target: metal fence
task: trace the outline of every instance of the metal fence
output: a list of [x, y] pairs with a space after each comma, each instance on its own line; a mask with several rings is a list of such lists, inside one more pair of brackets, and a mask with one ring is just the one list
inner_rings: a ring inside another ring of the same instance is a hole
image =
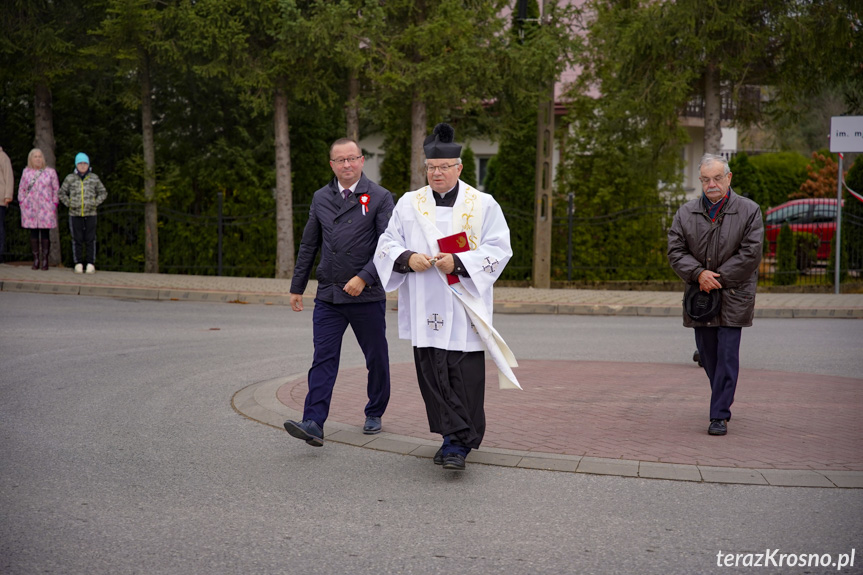
[[[598, 217], [577, 217], [572, 209], [554, 221], [552, 278], [563, 281], [644, 281], [676, 279], [668, 264], [665, 252], [667, 231], [678, 206], [669, 204], [637, 207]], [[239, 215], [224, 214], [220, 204], [209, 214], [188, 214], [160, 206], [158, 218], [160, 252], [159, 268], [162, 273], [274, 277], [276, 242], [274, 209]], [[765, 241], [759, 281], [763, 285], [832, 285], [837, 206], [836, 199], [792, 200], [765, 212]], [[137, 203], [101, 205], [97, 225], [97, 268], [102, 270], [144, 272], [144, 204]], [[842, 209], [842, 281], [860, 281], [863, 276], [863, 209]], [[530, 277], [533, 256], [532, 215], [528, 210], [503, 207], [510, 223], [515, 254], [507, 270], [514, 277]], [[30, 257], [29, 230], [20, 228], [20, 212], [16, 202], [7, 207], [5, 261], [27, 261]], [[61, 206], [59, 214], [62, 261], [67, 268], [72, 266], [67, 210]], [[294, 205], [295, 235], [299, 236], [308, 214], [308, 205]]]
[[[838, 200], [829, 198], [791, 200], [764, 212], [765, 225], [764, 256], [761, 269], [763, 283], [775, 285], [792, 285], [833, 284], [835, 277], [835, 237], [837, 229]], [[863, 211], [855, 204], [842, 209], [841, 236], [841, 281], [860, 280], [863, 267]]]
[[593, 217], [579, 217], [575, 208], [573, 194], [568, 194], [566, 216], [557, 218], [553, 225], [555, 229], [555, 246], [560, 255], [553, 260], [556, 265], [553, 274], [554, 279], [570, 281], [657, 281], [675, 280], [676, 276], [667, 263], [667, 233], [679, 205], [670, 203], [631, 207]]
[[[612, 281], [650, 281], [676, 278], [669, 268], [665, 251], [667, 233], [678, 204], [664, 204], [637, 207], [597, 217], [577, 217], [570, 200], [569, 209], [565, 218], [555, 220], [556, 253], [566, 253], [565, 260], [558, 257], [554, 271], [556, 278], [571, 281], [597, 280]], [[834, 241], [837, 225], [838, 202], [835, 198], [792, 200], [764, 212], [764, 254], [759, 270], [759, 284], [765, 286], [828, 286], [834, 284]], [[842, 241], [840, 282], [859, 282], [863, 277], [863, 204], [855, 201], [842, 210], [841, 235]]]
[[[276, 251], [275, 210], [263, 210], [252, 214], [230, 215], [223, 214], [220, 201], [213, 214], [189, 214], [160, 206], [157, 220], [159, 239], [159, 271], [165, 273], [262, 277], [274, 277]], [[97, 250], [96, 267], [101, 270], [135, 272], [144, 272], [144, 203], [118, 203], [100, 205], [97, 222]], [[28, 229], [21, 229], [19, 205], [14, 203], [8, 206], [6, 221], [6, 244], [5, 261], [24, 261], [31, 259]], [[71, 239], [68, 223], [68, 210], [60, 205], [58, 215], [62, 265], [72, 268]], [[294, 205], [300, 217], [305, 218], [308, 211], [308, 205]]]

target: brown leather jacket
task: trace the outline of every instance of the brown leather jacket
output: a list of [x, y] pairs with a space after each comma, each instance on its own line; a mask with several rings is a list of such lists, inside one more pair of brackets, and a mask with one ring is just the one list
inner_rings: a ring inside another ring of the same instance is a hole
[[677, 275], [686, 282], [695, 282], [702, 271], [709, 269], [720, 274], [718, 280], [723, 287], [721, 313], [707, 322], [695, 322], [683, 311], [684, 327], [707, 326], [721, 326], [744, 327], [752, 325], [754, 313], [758, 269], [762, 256], [763, 226], [760, 208], [756, 203], [738, 195], [733, 190], [714, 223], [709, 218], [701, 196], [684, 204], [676, 214], [668, 234], [668, 258], [671, 266]]

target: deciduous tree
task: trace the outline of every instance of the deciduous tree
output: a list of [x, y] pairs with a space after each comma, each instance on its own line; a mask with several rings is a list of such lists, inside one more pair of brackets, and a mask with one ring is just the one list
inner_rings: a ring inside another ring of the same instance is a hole
[[789, 199], [808, 198], [835, 198], [837, 193], [838, 179], [838, 164], [829, 153], [814, 152], [810, 163], [807, 167], [808, 178], [801, 186], [799, 191], [789, 195]]

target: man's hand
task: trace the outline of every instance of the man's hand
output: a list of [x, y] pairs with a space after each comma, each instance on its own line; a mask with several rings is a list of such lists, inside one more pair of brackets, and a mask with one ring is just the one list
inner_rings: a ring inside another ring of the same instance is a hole
[[4, 203], [5, 206], [8, 206], [13, 200], [13, 198], [5, 198]]
[[290, 293], [290, 301], [291, 309], [296, 312], [303, 311], [303, 300], [301, 294], [296, 294]]
[[698, 279], [701, 290], [709, 293], [712, 289], [721, 289], [722, 287], [717, 278], [719, 278], [720, 274], [709, 270], [705, 270], [699, 274]]
[[352, 296], [356, 296], [360, 295], [367, 284], [363, 279], [358, 276], [354, 276], [345, 286], [342, 290]]
[[410, 268], [416, 272], [421, 272], [430, 269], [431, 265], [432, 267], [431, 256], [419, 253], [414, 253], [410, 258], [408, 263], [409, 263]]
[[454, 269], [454, 259], [452, 254], [439, 253], [435, 257], [436, 261], [435, 265], [438, 269], [447, 274], [451, 274]]

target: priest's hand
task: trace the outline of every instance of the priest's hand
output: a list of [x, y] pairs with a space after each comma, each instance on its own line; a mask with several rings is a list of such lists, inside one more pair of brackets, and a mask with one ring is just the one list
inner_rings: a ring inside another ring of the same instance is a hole
[[454, 270], [455, 265], [453, 255], [449, 254], [440, 253], [435, 256], [436, 261], [437, 260], [435, 265], [438, 269], [447, 274], [451, 274]]
[[358, 276], [354, 276], [352, 279], [347, 282], [343, 289], [346, 293], [352, 296], [356, 296], [360, 295], [367, 284], [363, 279]]
[[302, 294], [296, 294], [290, 293], [290, 301], [291, 309], [296, 312], [299, 312], [303, 310], [303, 305]]
[[421, 272], [427, 270], [431, 268], [432, 264], [430, 260], [431, 256], [424, 254], [418, 253], [414, 253], [410, 258], [408, 263], [409, 263], [410, 268], [416, 272]]

